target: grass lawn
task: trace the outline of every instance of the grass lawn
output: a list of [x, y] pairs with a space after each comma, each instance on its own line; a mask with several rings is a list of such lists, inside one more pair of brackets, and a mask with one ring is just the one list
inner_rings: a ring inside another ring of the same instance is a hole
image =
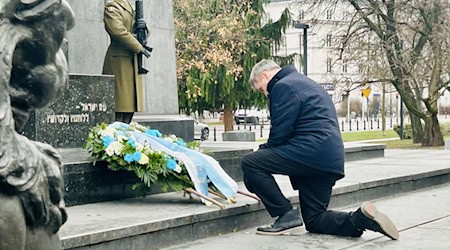
[[342, 133], [342, 137], [344, 142], [348, 142], [366, 140], [386, 139], [391, 138], [399, 138], [398, 134], [393, 130], [391, 129], [385, 131], [385, 135], [383, 137], [382, 131], [369, 131], [349, 132], [344, 132]]
[[[395, 131], [391, 130], [386, 130], [384, 136], [383, 136], [381, 131], [370, 131], [350, 132], [346, 132], [342, 133], [342, 137], [344, 142], [348, 142], [366, 140], [373, 140], [391, 138], [397, 138], [399, 137]], [[267, 140], [268, 139], [261, 138], [260, 139], [256, 139], [257, 142], [266, 142]]]
[[[443, 146], [439, 147], [422, 147], [420, 143], [416, 144], [412, 144], [412, 139], [396, 140], [384, 140], [382, 139], [396, 138], [400, 138], [395, 131], [391, 130], [386, 130], [386, 134], [383, 136], [381, 131], [370, 131], [350, 132], [346, 132], [342, 133], [343, 141], [348, 142], [366, 140], [374, 140], [373, 143], [381, 143], [386, 144], [386, 149], [443, 149]], [[258, 142], [263, 143], [267, 141], [267, 139], [261, 138], [255, 140]], [[444, 136], [444, 141], [450, 139], [450, 135], [448, 136]]]
[[211, 127], [215, 126], [219, 126], [222, 125], [223, 127], [224, 123], [222, 122], [210, 122], [206, 124]]

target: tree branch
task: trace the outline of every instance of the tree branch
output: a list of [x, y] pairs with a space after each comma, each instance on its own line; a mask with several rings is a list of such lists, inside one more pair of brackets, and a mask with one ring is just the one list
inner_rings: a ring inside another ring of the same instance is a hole
[[373, 30], [380, 38], [380, 39], [384, 40], [383, 37], [384, 37], [384, 33], [380, 27], [377, 27], [368, 16], [362, 9], [359, 5], [358, 2], [360, 1], [353, 0], [349, 0], [350, 4], [355, 8], [357, 12], [366, 22], [372, 31]]

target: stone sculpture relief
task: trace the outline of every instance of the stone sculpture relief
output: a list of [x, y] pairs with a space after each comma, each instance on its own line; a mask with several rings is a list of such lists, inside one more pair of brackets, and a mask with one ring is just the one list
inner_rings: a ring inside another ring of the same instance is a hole
[[67, 85], [68, 75], [67, 63], [61, 47], [66, 31], [74, 26], [74, 15], [68, 3], [64, 0], [1, 0], [0, 5], [0, 249], [60, 249], [61, 245], [57, 232], [67, 218], [64, 206], [63, 195], [62, 163], [59, 154], [51, 146], [30, 140], [18, 133], [27, 121], [31, 111], [47, 105], [59, 95]]

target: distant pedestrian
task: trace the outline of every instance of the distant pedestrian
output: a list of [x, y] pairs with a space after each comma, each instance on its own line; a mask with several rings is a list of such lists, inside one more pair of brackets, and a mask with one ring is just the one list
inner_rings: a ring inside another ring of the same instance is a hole
[[103, 74], [110, 74], [115, 76], [115, 120], [126, 123], [130, 123], [132, 119], [134, 112], [139, 111], [143, 111], [143, 92], [142, 77], [138, 75], [137, 66], [137, 59], [136, 54], [143, 53], [146, 57], [150, 57], [150, 51], [146, 50], [132, 34], [132, 29], [134, 22], [134, 8], [128, 0], [112, 0], [105, 3], [104, 20], [105, 28], [110, 36], [111, 43], [106, 54], [103, 67]]
[[[280, 235], [292, 229], [303, 225], [303, 219], [307, 232], [357, 237], [361, 236], [366, 229], [379, 232], [393, 239], [398, 239], [399, 235], [395, 226], [388, 217], [378, 211], [373, 204], [366, 202], [357, 210], [350, 213], [327, 210], [331, 196], [332, 189], [336, 181], [344, 177], [344, 147], [339, 129], [337, 117], [333, 102], [327, 92], [318, 84], [300, 73], [292, 65], [282, 68], [271, 60], [262, 60], [253, 67], [250, 77], [250, 81], [255, 89], [263, 93], [268, 97], [271, 117], [271, 126], [268, 142], [261, 145], [258, 150], [245, 156], [241, 164], [247, 189], [259, 196], [272, 217], [278, 217], [271, 226], [257, 228], [257, 234], [274, 235]], [[292, 187], [299, 192], [301, 216], [299, 210], [292, 207], [291, 203], [283, 195], [274, 179], [273, 174], [286, 175], [290, 177]]]

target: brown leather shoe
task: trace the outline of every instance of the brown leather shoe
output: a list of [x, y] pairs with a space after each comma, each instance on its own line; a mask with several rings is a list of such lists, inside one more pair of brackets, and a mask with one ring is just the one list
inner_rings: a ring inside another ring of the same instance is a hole
[[358, 210], [350, 214], [350, 218], [354, 226], [360, 230], [366, 230], [366, 229], [384, 234], [386, 236], [394, 240], [398, 240], [399, 236], [398, 230], [391, 220], [385, 215], [377, 210], [377, 209], [373, 204], [369, 202], [364, 202]]

